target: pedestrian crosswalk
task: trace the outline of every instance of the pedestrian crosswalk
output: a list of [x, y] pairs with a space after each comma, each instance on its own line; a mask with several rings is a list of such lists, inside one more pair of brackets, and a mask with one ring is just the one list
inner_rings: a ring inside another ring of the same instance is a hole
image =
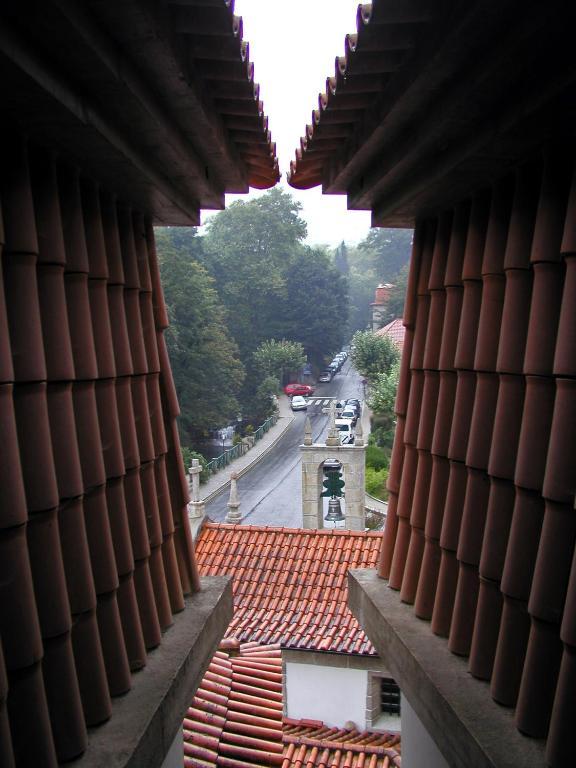
[[329, 407], [333, 399], [334, 398], [327, 398], [323, 399], [319, 398], [309, 398], [308, 403], [310, 405], [326, 407]]

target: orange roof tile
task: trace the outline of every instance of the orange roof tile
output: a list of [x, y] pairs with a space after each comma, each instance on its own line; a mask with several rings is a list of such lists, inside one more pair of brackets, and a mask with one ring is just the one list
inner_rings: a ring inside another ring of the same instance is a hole
[[[242, 645], [232, 654], [222, 651], [216, 653], [184, 720], [183, 728], [185, 768], [216, 766], [281, 766], [287, 768], [302, 766], [309, 768], [351, 768], [364, 765], [374, 768], [400, 768], [400, 734], [363, 731], [327, 726], [323, 721], [304, 719], [299, 720], [283, 717], [281, 650], [278, 645], [261, 645], [250, 642]], [[216, 702], [212, 689], [214, 675], [224, 681], [225, 694]], [[251, 694], [246, 694], [237, 680], [250, 679]], [[280, 691], [279, 697], [273, 686]]]
[[[376, 567], [382, 533], [377, 532], [325, 531], [208, 523], [204, 527], [196, 544], [196, 555], [201, 575], [226, 574], [234, 577], [234, 615], [225, 636], [262, 643], [278, 643], [287, 648], [374, 655], [374, 648], [347, 607], [348, 589], [346, 575], [350, 568]], [[278, 552], [273, 564], [261, 554], [268, 549]], [[320, 573], [327, 567], [333, 568], [336, 578], [328, 579]], [[247, 544], [242, 554], [231, 557], [231, 552], [237, 552], [240, 539]]]
[[376, 335], [389, 337], [398, 348], [400, 352], [402, 352], [404, 345], [405, 328], [403, 324], [403, 320], [400, 318], [396, 318], [382, 328], [376, 331]]

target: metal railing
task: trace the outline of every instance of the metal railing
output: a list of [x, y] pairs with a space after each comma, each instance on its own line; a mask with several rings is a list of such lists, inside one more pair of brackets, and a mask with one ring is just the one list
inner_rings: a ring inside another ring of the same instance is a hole
[[254, 442], [256, 442], [262, 438], [269, 430], [273, 426], [277, 423], [279, 414], [275, 413], [266, 420], [258, 429], [254, 431], [253, 435], [254, 439]]
[[[231, 462], [245, 454], [251, 446], [244, 442], [240, 442], [225, 451], [220, 455], [208, 462], [205, 468], [207, 475], [213, 474], [229, 465]], [[276, 413], [267, 419], [252, 435], [254, 443], [261, 439], [278, 421], [278, 414]]]

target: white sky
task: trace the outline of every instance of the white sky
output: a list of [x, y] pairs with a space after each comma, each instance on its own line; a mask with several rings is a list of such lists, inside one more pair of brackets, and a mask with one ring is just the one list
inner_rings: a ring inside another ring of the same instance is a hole
[[[243, 39], [250, 43], [250, 58], [255, 68], [255, 80], [260, 86], [260, 97], [263, 101], [273, 140], [276, 144], [282, 178], [281, 182], [303, 206], [301, 214], [308, 224], [308, 243], [336, 245], [342, 241], [354, 243], [364, 238], [370, 226], [370, 212], [346, 210], [346, 196], [322, 195], [320, 186], [308, 191], [293, 190], [286, 183], [286, 175], [307, 123], [311, 122], [311, 111], [318, 106], [318, 93], [325, 90], [326, 76], [333, 76], [335, 55], [343, 55], [345, 34], [355, 31], [358, 0], [291, 0], [282, 3], [272, 0], [235, 0], [235, 14], [243, 16]], [[249, 195], [226, 195], [227, 205], [235, 199], [247, 200], [259, 193], [252, 190]], [[210, 218], [211, 212], [203, 212], [203, 222]]]

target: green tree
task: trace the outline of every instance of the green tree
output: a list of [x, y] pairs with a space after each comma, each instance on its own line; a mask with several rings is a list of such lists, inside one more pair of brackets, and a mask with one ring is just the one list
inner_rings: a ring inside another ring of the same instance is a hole
[[288, 374], [298, 372], [306, 362], [306, 356], [302, 344], [294, 341], [269, 339], [261, 343], [255, 351], [253, 355], [255, 365], [259, 372], [265, 376], [274, 376], [283, 382]]
[[270, 337], [270, 324], [274, 321], [279, 301], [286, 295], [286, 265], [306, 235], [306, 223], [298, 216], [301, 206], [288, 193], [276, 188], [249, 202], [237, 201], [210, 221], [205, 241], [205, 264], [215, 279], [220, 296], [228, 311], [229, 327], [237, 343], [244, 361], [248, 362], [252, 353], [261, 342]]
[[350, 271], [350, 268], [348, 260], [348, 252], [346, 244], [343, 240], [335, 250], [334, 257], [334, 266], [340, 273], [344, 275], [348, 275]]
[[287, 267], [286, 278], [286, 291], [278, 306], [275, 321], [270, 325], [276, 337], [285, 337], [301, 343], [310, 362], [318, 368], [324, 367], [325, 359], [340, 349], [346, 337], [346, 328], [348, 313], [348, 296], [346, 280], [334, 267], [328, 254], [318, 249], [302, 248], [294, 252]]
[[378, 277], [378, 282], [394, 282], [396, 276], [400, 270], [410, 259], [413, 231], [408, 229], [373, 228], [359, 245], [358, 250], [366, 255], [368, 261], [372, 263]]
[[237, 395], [244, 378], [244, 368], [238, 356], [238, 348], [227, 331], [225, 311], [220, 302], [212, 279], [203, 266], [194, 259], [201, 255], [202, 242], [192, 230], [184, 241], [175, 247], [173, 237], [174, 230], [159, 229], [156, 235], [163, 287], [171, 324], [166, 335], [167, 344], [181, 409], [180, 426], [184, 444], [191, 444], [199, 432], [226, 424], [234, 418], [239, 410]]
[[353, 343], [352, 360], [358, 371], [372, 383], [377, 379], [379, 374], [387, 374], [400, 358], [399, 351], [392, 341], [386, 336], [379, 336], [369, 331], [357, 331], [353, 337]]
[[399, 272], [394, 281], [393, 287], [390, 292], [390, 297], [387, 306], [390, 321], [395, 318], [403, 318], [409, 269], [409, 264], [405, 264]]
[[396, 416], [394, 410], [398, 385], [400, 363], [398, 360], [388, 371], [378, 374], [371, 385], [368, 403], [373, 413], [373, 432], [376, 444], [390, 452], [392, 448], [396, 423]]
[[[350, 310], [349, 325], [349, 334], [367, 327], [371, 317], [370, 305], [374, 300], [375, 289], [379, 283], [389, 283], [396, 284], [400, 272], [409, 261], [411, 252], [412, 230], [394, 229], [377, 229], [370, 230], [366, 238], [355, 248], [348, 250]], [[394, 306], [390, 305], [390, 320], [401, 315], [398, 311], [398, 301]]]

